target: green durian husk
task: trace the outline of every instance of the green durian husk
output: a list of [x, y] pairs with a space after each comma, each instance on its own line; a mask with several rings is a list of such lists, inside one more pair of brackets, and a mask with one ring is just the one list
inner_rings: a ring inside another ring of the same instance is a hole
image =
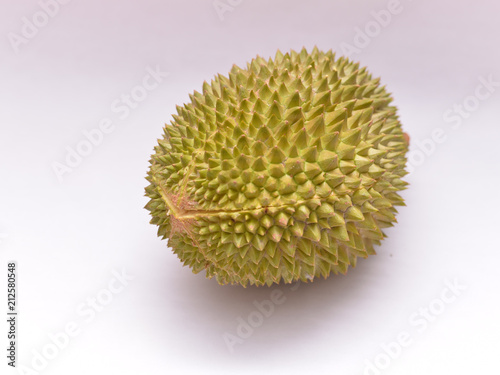
[[408, 145], [389, 93], [364, 68], [344, 57], [337, 58], [332, 51], [322, 52], [315, 48], [309, 53], [304, 49], [283, 54], [278, 51], [274, 59], [254, 58], [244, 69], [234, 65], [227, 76], [217, 75], [210, 83], [204, 82], [202, 91], [190, 95], [191, 102], [178, 107], [151, 157], [146, 194], [150, 199], [146, 207], [152, 215], [151, 223], [158, 226], [158, 235], [168, 239], [168, 245], [184, 264], [197, 273], [205, 270], [208, 278], [214, 277], [220, 284], [267, 285], [305, 281], [345, 272], [356, 265], [357, 258], [375, 254], [374, 248], [385, 236], [382, 229], [395, 224], [396, 206], [405, 204], [399, 193], [408, 184], [403, 181]]

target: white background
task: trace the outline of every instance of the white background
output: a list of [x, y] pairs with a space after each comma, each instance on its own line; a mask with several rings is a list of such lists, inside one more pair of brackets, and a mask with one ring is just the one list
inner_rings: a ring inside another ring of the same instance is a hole
[[[471, 99], [482, 77], [500, 81], [499, 4], [492, 1], [401, 1], [398, 13], [377, 33], [373, 13], [388, 8], [388, 1], [243, 1], [219, 17], [212, 1], [74, 1], [62, 6], [34, 36], [15, 48], [12, 34], [21, 35], [25, 16], [29, 21], [42, 9], [37, 1], [1, 1], [0, 19], [0, 234], [0, 283], [2, 312], [6, 307], [6, 265], [11, 259], [18, 263], [18, 364], [31, 368], [34, 355], [50, 346], [49, 334], [61, 333], [69, 322], [75, 322], [80, 332], [38, 373], [51, 374], [364, 374], [368, 362], [382, 364], [384, 374], [499, 374], [500, 325], [499, 172], [498, 160], [499, 124], [499, 86], [486, 100]], [[377, 255], [361, 261], [348, 274], [301, 285], [295, 292], [288, 286], [269, 288], [222, 286], [182, 266], [149, 222], [144, 191], [149, 156], [176, 106], [217, 73], [227, 74], [233, 63], [242, 66], [257, 54], [267, 57], [301, 47], [341, 50], [344, 42], [356, 47], [356, 35], [370, 24], [375, 29], [365, 46], [349, 56], [367, 66], [393, 94], [405, 131], [410, 134], [414, 172], [406, 178], [412, 184], [403, 194], [406, 202]], [[104, 117], [112, 119], [114, 130], [60, 182], [53, 170], [54, 162], [64, 163], [69, 147], [73, 149], [85, 138], [82, 132], [97, 128]], [[269, 299], [274, 288], [283, 291], [286, 300], [231, 352], [223, 339], [225, 332], [236, 335], [239, 317], [244, 319], [257, 310], [253, 303]], [[148, 66], [170, 73], [124, 120], [110, 108], [112, 103], [141, 83]], [[124, 270], [135, 277], [92, 319], [78, 311], [88, 299], [104, 293], [115, 272]], [[412, 343], [386, 364], [382, 345], [395, 341], [401, 332], [408, 332]], [[465, 101], [474, 107], [456, 128], [442, 116]], [[448, 280], [467, 286], [452, 303], [438, 302]], [[424, 328], [410, 319], [430, 305], [443, 308]], [[6, 366], [7, 326], [2, 316], [0, 373], [18, 373]], [[429, 144], [433, 131], [440, 128], [445, 142]], [[417, 145], [427, 144], [427, 156]]]

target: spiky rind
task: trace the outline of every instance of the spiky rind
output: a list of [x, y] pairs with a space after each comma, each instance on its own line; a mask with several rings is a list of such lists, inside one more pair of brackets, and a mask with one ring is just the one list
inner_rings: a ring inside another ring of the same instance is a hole
[[219, 75], [209, 84], [205, 82], [202, 93], [193, 92], [190, 103], [178, 108], [170, 124], [166, 125], [151, 160], [146, 193], [150, 200], [146, 207], [154, 218], [150, 222], [159, 226], [158, 235], [169, 239], [168, 244], [183, 262], [196, 273], [205, 269], [208, 278], [215, 277], [220, 284], [233, 283], [262, 285], [300, 280], [307, 281], [334, 273], [345, 273], [349, 266], [355, 266], [357, 257], [368, 257], [384, 237], [382, 229], [395, 223], [396, 206], [404, 203], [398, 192], [406, 187], [404, 180], [407, 144], [390, 95], [365, 69], [343, 57], [337, 59], [331, 51], [324, 53], [315, 48], [310, 54], [305, 50], [283, 54], [279, 50], [274, 59], [254, 58], [245, 69], [233, 66], [228, 77]]

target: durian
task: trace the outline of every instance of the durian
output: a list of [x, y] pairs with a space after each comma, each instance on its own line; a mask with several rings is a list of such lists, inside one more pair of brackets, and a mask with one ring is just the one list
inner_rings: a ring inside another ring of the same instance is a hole
[[254, 58], [245, 69], [234, 65], [227, 76], [217, 75], [210, 83], [204, 82], [202, 92], [193, 92], [187, 105], [177, 107], [177, 113], [167, 125], [151, 159], [146, 194], [150, 199], [146, 206], [152, 216], [151, 223], [158, 226], [158, 235], [169, 239], [168, 244], [181, 261], [196, 273], [205, 270], [208, 278], [215, 277], [220, 284], [263, 285], [300, 280], [311, 281], [317, 277], [346, 272], [349, 266], [355, 266], [357, 258], [375, 254], [374, 248], [385, 236], [382, 230], [395, 222], [396, 206], [404, 204], [399, 192], [408, 184], [403, 181], [408, 145], [390, 95], [366, 69], [344, 57], [337, 58], [332, 51], [324, 52], [314, 48], [310, 53], [305, 49], [284, 54], [278, 51], [274, 59]]

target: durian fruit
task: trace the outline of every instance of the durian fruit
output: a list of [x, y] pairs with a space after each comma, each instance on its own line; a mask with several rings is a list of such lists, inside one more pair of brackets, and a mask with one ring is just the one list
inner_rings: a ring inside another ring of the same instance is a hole
[[278, 51], [274, 59], [254, 58], [244, 69], [234, 65], [228, 76], [217, 75], [211, 83], [204, 82], [202, 91], [190, 95], [191, 102], [177, 109], [172, 121], [165, 126], [163, 138], [159, 140], [151, 159], [146, 194], [150, 199], [146, 207], [153, 217], [151, 223], [159, 226], [158, 235], [169, 239], [168, 244], [181, 261], [196, 273], [205, 270], [208, 278], [215, 277], [220, 284], [262, 285], [300, 280], [310, 281], [317, 277], [346, 272], [349, 266], [355, 266], [357, 257], [367, 257], [385, 236], [382, 230], [395, 222], [396, 206], [404, 204], [398, 192], [407, 185], [403, 180], [408, 145], [390, 95], [368, 71], [346, 58], [314, 48], [310, 54], [304, 49], [284, 54]]

